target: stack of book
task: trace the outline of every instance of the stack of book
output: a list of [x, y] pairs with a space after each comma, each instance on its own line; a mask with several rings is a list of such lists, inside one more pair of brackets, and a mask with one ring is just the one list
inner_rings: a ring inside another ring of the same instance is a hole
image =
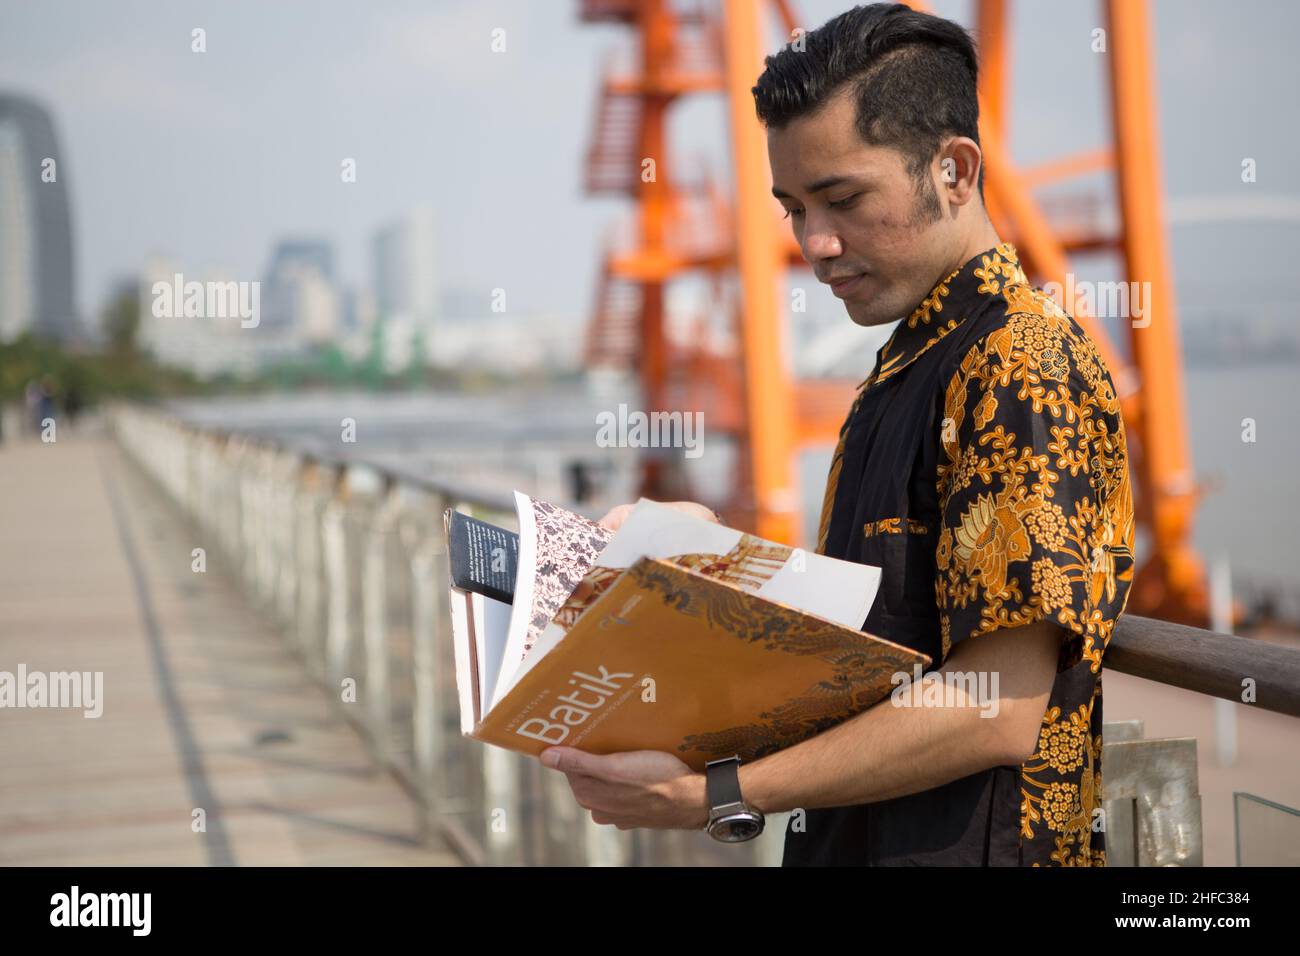
[[446, 512], [453, 633], [462, 733], [475, 739], [532, 755], [560, 743], [595, 753], [665, 750], [699, 771], [711, 759], [738, 755], [747, 762], [804, 740], [870, 707], [890, 694], [900, 674], [930, 665], [928, 656], [861, 631], [879, 585], [880, 569], [784, 546], [642, 499], [615, 533], [573, 512], [516, 492], [518, 534], [455, 511]]

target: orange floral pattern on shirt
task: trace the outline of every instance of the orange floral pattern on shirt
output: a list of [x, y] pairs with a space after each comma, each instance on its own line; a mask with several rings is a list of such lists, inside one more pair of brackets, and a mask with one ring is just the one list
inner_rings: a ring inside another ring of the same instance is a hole
[[1126, 602], [1134, 569], [1134, 516], [1125, 433], [1113, 382], [1092, 341], [1048, 295], [1029, 286], [1010, 246], [1003, 245], [984, 256], [977, 270], [981, 294], [999, 298], [1006, 306], [964, 356], [945, 393], [942, 450], [937, 476], [942, 518], [936, 553], [936, 591], [945, 659], [953, 644], [999, 629], [1050, 620], [1068, 631], [1058, 673], [1087, 661], [1094, 678], [1091, 696], [1081, 700], [1054, 699], [1043, 717], [1037, 753], [1021, 765], [1021, 854], [1027, 865], [1105, 865], [1105, 852], [1092, 840], [1101, 802], [1101, 669], [1105, 649]]

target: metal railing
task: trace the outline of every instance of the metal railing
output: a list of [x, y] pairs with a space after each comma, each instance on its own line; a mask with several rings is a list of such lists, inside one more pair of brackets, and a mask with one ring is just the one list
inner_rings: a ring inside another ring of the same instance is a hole
[[[622, 831], [595, 825], [573, 798], [562, 774], [544, 772], [536, 760], [462, 737], [450, 629], [442, 512], [453, 507], [508, 527], [516, 520], [510, 496], [486, 494], [404, 470], [190, 424], [155, 410], [117, 405], [107, 415], [118, 444], [165, 490], [196, 525], [205, 548], [239, 576], [250, 598], [280, 629], [307, 667], [363, 735], [375, 765], [392, 771], [417, 801], [423, 841], [447, 840], [466, 862], [478, 864], [670, 864], [737, 865], [776, 864], [780, 860], [786, 815], [771, 815], [764, 835], [750, 844], [723, 847], [702, 834], [684, 831]], [[1106, 806], [1108, 855], [1119, 865], [1198, 865], [1202, 857], [1195, 738], [1143, 741], [1140, 725], [1105, 727]], [[1109, 642], [1106, 668], [1237, 702], [1245, 678], [1252, 680], [1256, 707], [1300, 717], [1300, 650], [1126, 615]]]
[[443, 511], [454, 507], [507, 527], [515, 523], [511, 497], [485, 494], [404, 471], [193, 425], [152, 409], [126, 405], [112, 408], [107, 417], [118, 446], [164, 489], [195, 526], [207, 560], [237, 576], [253, 604], [272, 621], [301, 658], [309, 675], [323, 687], [362, 734], [375, 765], [393, 772], [417, 802], [423, 842], [447, 841], [466, 863], [504, 865], [758, 864], [779, 862], [784, 817], [769, 820], [768, 832], [751, 844], [728, 847], [689, 831], [625, 831], [595, 825], [574, 799], [562, 774], [544, 771], [536, 760], [462, 737], [451, 640]]

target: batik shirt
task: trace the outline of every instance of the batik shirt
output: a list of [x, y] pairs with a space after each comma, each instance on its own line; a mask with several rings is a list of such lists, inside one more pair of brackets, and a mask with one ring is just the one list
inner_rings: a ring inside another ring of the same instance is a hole
[[1112, 378], [1088, 335], [1048, 295], [1031, 287], [1010, 244], [1002, 244], [972, 259], [937, 285], [878, 352], [876, 369], [860, 387], [833, 456], [819, 528], [818, 552], [883, 567], [881, 586], [863, 629], [928, 654], [937, 670], [956, 644], [998, 630], [1049, 620], [1062, 628], [1057, 672], [1033, 757], [1019, 765], [995, 767], [917, 794], [858, 806], [808, 810], [787, 829], [784, 864], [1104, 866], [1101, 805], [1102, 667], [1106, 646], [1126, 602], [1133, 571], [1134, 519], [1124, 427]]

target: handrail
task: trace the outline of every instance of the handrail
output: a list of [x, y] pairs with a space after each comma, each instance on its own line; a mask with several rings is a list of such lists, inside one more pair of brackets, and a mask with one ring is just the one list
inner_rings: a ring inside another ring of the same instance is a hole
[[1244, 680], [1254, 681], [1252, 707], [1300, 718], [1300, 649], [1133, 615], [1121, 615], [1105, 655], [1104, 668], [1227, 700], [1243, 702]]
[[[701, 834], [682, 831], [621, 832], [598, 826], [577, 805], [560, 775], [543, 772], [535, 760], [462, 738], [447, 603], [447, 570], [441, 518], [444, 508], [467, 508], [509, 524], [514, 513], [512, 496], [468, 487], [398, 464], [386, 464], [300, 442], [197, 424], [170, 410], [124, 405], [110, 408], [107, 418], [120, 447], [172, 496], [200, 532], [197, 539], [244, 581], [250, 599], [277, 623], [313, 678], [338, 702], [340, 680], [353, 682], [360, 705], [342, 708], [362, 733], [374, 762], [395, 774], [416, 799], [424, 839], [439, 835], [469, 863], [596, 864], [657, 863], [755, 864], [779, 862], [784, 824], [775, 818], [761, 838], [738, 847], [722, 847]], [[1292, 716], [1300, 716], [1300, 649], [1128, 615], [1122, 616], [1105, 653], [1106, 669]], [[357, 468], [378, 478], [369, 488], [352, 478]]]
[[[430, 494], [459, 499], [493, 510], [513, 512], [515, 506], [511, 494], [472, 488], [466, 484], [443, 478], [433, 478], [405, 465], [372, 462], [360, 456], [328, 452], [313, 444], [288, 438], [249, 433], [214, 425], [200, 425], [171, 410], [153, 409], [154, 413], [188, 433], [226, 440], [236, 440], [248, 446], [298, 456], [303, 462], [339, 469], [359, 467], [375, 473], [386, 485], [402, 484]], [[568, 505], [572, 511], [577, 506]]]

